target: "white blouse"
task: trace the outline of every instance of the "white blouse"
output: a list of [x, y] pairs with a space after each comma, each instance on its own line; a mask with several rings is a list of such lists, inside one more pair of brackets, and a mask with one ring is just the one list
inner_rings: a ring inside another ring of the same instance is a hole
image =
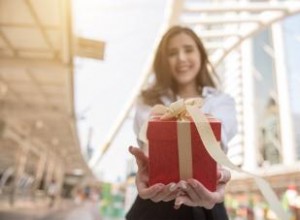
[[[234, 99], [228, 95], [217, 90], [211, 87], [203, 87], [202, 97], [204, 98], [204, 103], [201, 109], [203, 113], [211, 114], [222, 122], [221, 139], [222, 146], [224, 151], [226, 152], [228, 143], [234, 136], [237, 132], [237, 125], [235, 104]], [[136, 111], [134, 119], [134, 130], [137, 138], [142, 125], [145, 121], [149, 119], [150, 113], [152, 107], [143, 103], [138, 103], [136, 107]], [[166, 96], [162, 96], [162, 101], [164, 105], [169, 106], [172, 102], [171, 98]]]

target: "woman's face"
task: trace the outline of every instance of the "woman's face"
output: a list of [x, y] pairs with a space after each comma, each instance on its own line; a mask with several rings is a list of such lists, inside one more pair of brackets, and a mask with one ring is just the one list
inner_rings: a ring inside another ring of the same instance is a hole
[[195, 42], [192, 37], [187, 34], [182, 32], [178, 34], [171, 38], [169, 43], [167, 52], [168, 56], [168, 61], [170, 68], [172, 76], [178, 84], [180, 86], [185, 86], [190, 84], [194, 85], [196, 81], [196, 77], [199, 72], [201, 65], [200, 57], [200, 53]]

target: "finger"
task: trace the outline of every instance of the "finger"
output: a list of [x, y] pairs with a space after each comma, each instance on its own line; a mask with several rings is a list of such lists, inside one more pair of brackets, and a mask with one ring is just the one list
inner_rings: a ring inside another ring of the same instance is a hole
[[201, 195], [193, 188], [190, 186], [186, 192], [186, 194], [190, 197], [191, 201], [197, 204], [201, 204], [203, 199]]
[[148, 177], [143, 175], [138, 172], [136, 176], [136, 180], [135, 181], [138, 192], [139, 192], [144, 189], [147, 188], [148, 188]]
[[[198, 181], [194, 179], [192, 179], [188, 180], [188, 182], [191, 186], [194, 191], [193, 191], [197, 196], [198, 197], [194, 196], [192, 201], [198, 205], [198, 206], [202, 206], [208, 209], [211, 209], [219, 200], [218, 193], [212, 192], [208, 190], [205, 186]], [[190, 193], [189, 196], [191, 197]]]
[[180, 208], [181, 205], [184, 204], [188, 206], [199, 206], [199, 203], [200, 205], [202, 200], [201, 198], [195, 191], [191, 185], [188, 181], [181, 181], [177, 184], [179, 185], [181, 189], [180, 194], [177, 195], [174, 205], [175, 210], [176, 209]]
[[174, 208], [174, 209], [178, 209], [184, 204], [188, 206], [196, 206], [189, 198], [188, 196], [184, 195], [180, 196], [179, 196], [175, 199]]
[[177, 193], [175, 193], [173, 192], [177, 190], [176, 184], [174, 183], [169, 183], [169, 184], [165, 186], [163, 190], [152, 198], [152, 199], [154, 202], [165, 201], [171, 201], [169, 200], [173, 197], [174, 199]]
[[170, 194], [165, 197], [162, 201], [167, 202], [174, 200], [180, 195], [178, 194], [182, 194], [182, 192], [178, 190], [171, 192]]
[[163, 184], [155, 184], [149, 187], [138, 187], [139, 196], [143, 199], [151, 199], [153, 198], [164, 189], [165, 185]]
[[170, 201], [175, 200], [177, 197], [186, 195], [186, 193], [182, 190], [181, 186], [177, 183], [177, 184], [171, 186], [170, 189], [171, 193], [165, 198], [164, 199], [163, 201], [167, 202]]
[[181, 188], [182, 190], [186, 190], [188, 186], [188, 185], [187, 181], [183, 180], [181, 180], [177, 183], [177, 187]]
[[[221, 195], [225, 194], [225, 189], [226, 183], [220, 182], [222, 183], [218, 183], [217, 187], [216, 192], [217, 193]], [[222, 202], [221, 200], [220, 202]]]
[[231, 173], [230, 171], [225, 169], [221, 169], [220, 171], [219, 169], [219, 175], [218, 182], [225, 183], [229, 182], [231, 178]]
[[129, 152], [134, 156], [137, 162], [138, 167], [141, 168], [145, 168], [143, 167], [147, 166], [148, 160], [148, 158], [142, 150], [136, 147], [130, 146], [129, 148]]
[[[189, 182], [182, 180], [178, 183], [178, 185], [181, 189], [182, 192], [184, 192], [184, 196], [188, 196], [189, 199], [184, 199], [183, 203], [190, 206], [193, 205], [194, 205], [201, 200], [197, 194], [194, 190], [192, 186], [191, 186]], [[186, 204], [185, 202], [187, 201], [190, 203]], [[177, 200], [178, 201], [181, 199]]]
[[131, 146], [129, 147], [129, 151], [134, 157], [135, 155], [135, 158], [142, 160], [148, 160], [148, 158], [145, 154], [141, 149], [136, 147]]

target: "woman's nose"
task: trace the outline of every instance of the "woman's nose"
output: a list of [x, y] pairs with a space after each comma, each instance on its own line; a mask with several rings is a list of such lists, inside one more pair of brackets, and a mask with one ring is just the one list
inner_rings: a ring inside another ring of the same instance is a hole
[[180, 51], [178, 55], [178, 59], [181, 60], [185, 60], [186, 58], [186, 53], [185, 55], [184, 51]]

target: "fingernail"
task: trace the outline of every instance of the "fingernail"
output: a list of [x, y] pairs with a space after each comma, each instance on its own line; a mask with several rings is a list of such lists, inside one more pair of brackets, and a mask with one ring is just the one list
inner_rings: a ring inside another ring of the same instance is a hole
[[131, 146], [129, 146], [129, 151], [132, 151], [133, 147]]
[[175, 183], [172, 183], [169, 188], [170, 191], [172, 192], [176, 190], [176, 188], [177, 188]]
[[180, 182], [180, 187], [181, 185], [182, 189], [187, 189], [187, 187], [186, 183], [182, 182]]

